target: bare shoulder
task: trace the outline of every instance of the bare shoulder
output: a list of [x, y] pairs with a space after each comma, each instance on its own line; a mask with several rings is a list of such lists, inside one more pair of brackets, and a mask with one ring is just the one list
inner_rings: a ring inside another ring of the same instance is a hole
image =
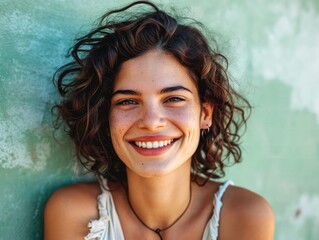
[[259, 240], [272, 240], [274, 233], [274, 224], [275, 220], [273, 211], [269, 203], [264, 198], [257, 194], [246, 189], [234, 186], [230, 186], [223, 198], [223, 207], [221, 212], [220, 225], [220, 234], [219, 239], [224, 240], [232, 239]]
[[97, 183], [78, 183], [73, 185], [67, 186], [60, 189], [53, 193], [46, 204], [44, 216], [44, 234], [46, 240], [63, 239], [82, 239], [88, 233], [88, 229], [87, 225], [89, 221], [98, 217], [97, 202], [96, 197], [101, 193]]

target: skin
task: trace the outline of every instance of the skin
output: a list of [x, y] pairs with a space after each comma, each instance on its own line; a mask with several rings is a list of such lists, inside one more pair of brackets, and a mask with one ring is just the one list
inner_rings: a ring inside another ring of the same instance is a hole
[[[135, 211], [145, 224], [153, 228], [164, 228], [170, 225], [183, 212], [191, 196], [191, 203], [187, 211], [179, 221], [161, 234], [165, 240], [176, 239], [183, 239], [188, 240], [201, 239], [206, 225], [209, 220], [214, 209], [213, 196], [218, 189], [220, 183], [210, 181], [202, 187], [190, 181], [191, 157], [195, 151], [200, 137], [200, 130], [208, 128], [211, 124], [213, 107], [212, 103], [200, 103], [196, 86], [185, 68], [172, 56], [160, 50], [152, 50], [142, 55], [123, 63], [117, 75], [114, 87], [111, 107], [109, 115], [112, 142], [119, 157], [125, 163], [128, 177], [128, 192], [118, 183], [109, 183], [117, 212], [121, 221], [125, 239], [154, 239], [158, 240], [158, 236], [141, 224], [130, 208], [127, 201], [128, 196]], [[98, 218], [97, 204], [96, 197], [101, 193], [97, 183], [80, 183], [60, 189], [49, 199], [45, 211], [45, 240], [66, 239], [82, 239], [89, 231], [87, 225], [90, 220]], [[230, 186], [224, 194], [219, 229], [219, 240], [243, 239], [248, 240], [268, 240], [273, 239], [274, 226], [274, 216], [270, 206], [262, 197], [245, 189]], [[150, 149], [138, 147], [143, 143], [152, 142], [156, 145], [165, 140], [173, 140], [171, 144], [161, 148]], [[190, 185], [192, 190], [190, 195]]]

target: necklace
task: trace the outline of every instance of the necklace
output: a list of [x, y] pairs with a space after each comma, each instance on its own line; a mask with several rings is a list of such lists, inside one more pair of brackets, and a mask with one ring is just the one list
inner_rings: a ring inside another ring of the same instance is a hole
[[161, 229], [159, 228], [154, 229], [150, 227], [146, 224], [143, 221], [138, 215], [135, 211], [131, 204], [127, 193], [127, 197], [128, 203], [132, 211], [138, 220], [148, 229], [152, 231], [158, 235], [160, 239], [161, 240], [163, 240], [161, 233], [162, 232], [170, 228], [176, 224], [182, 217], [186, 212], [188, 209], [190, 205], [192, 197], [192, 189], [190, 185], [190, 195], [188, 203], [186, 207], [182, 213], [180, 215], [173, 223], [166, 227]]

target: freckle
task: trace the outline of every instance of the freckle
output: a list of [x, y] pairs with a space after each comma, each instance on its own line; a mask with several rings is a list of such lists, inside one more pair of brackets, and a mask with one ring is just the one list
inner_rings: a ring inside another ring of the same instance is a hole
[[300, 208], [298, 208], [298, 210], [297, 208], [294, 215], [296, 219], [297, 218], [301, 215], [302, 212]]

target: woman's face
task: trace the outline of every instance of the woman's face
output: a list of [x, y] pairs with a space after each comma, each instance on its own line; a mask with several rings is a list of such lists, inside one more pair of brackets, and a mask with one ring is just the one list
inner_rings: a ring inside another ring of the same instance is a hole
[[201, 128], [206, 128], [211, 124], [212, 106], [207, 103], [201, 104], [196, 87], [187, 70], [172, 56], [160, 50], [151, 50], [140, 56], [127, 61], [122, 64], [115, 80], [109, 116], [111, 138], [116, 153], [126, 166], [127, 170], [143, 177], [161, 176], [172, 172], [185, 164], [189, 164], [199, 142]]

